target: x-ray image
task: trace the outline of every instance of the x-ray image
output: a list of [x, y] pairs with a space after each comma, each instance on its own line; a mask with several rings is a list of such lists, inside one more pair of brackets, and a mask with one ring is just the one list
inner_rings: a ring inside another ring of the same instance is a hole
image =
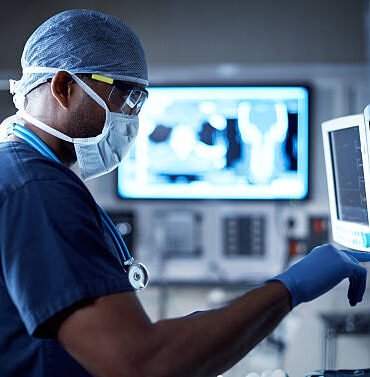
[[305, 196], [307, 191], [308, 113], [308, 93], [305, 87], [189, 87], [175, 88], [149, 88], [149, 98], [142, 111], [139, 134], [133, 151], [119, 169], [119, 191], [122, 196], [129, 197], [156, 198], [205, 198], [248, 199], [301, 198]]

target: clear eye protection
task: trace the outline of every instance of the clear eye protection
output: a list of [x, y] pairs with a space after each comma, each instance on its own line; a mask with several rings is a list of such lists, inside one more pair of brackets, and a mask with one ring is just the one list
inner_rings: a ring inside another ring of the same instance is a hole
[[108, 97], [108, 101], [113, 112], [121, 112], [127, 115], [138, 115], [148, 96], [148, 91], [144, 88], [119, 81], [101, 75], [93, 74], [92, 79], [104, 82], [108, 84], [112, 85]]
[[138, 115], [140, 111], [148, 96], [148, 92], [144, 89], [140, 87], [128, 85], [124, 85], [120, 83], [114, 83], [108, 97], [108, 100], [112, 107], [112, 109], [117, 109], [121, 112], [128, 115]]

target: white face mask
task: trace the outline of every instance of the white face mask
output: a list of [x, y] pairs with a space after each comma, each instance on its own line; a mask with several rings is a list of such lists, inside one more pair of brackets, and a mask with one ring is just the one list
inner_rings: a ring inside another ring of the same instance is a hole
[[93, 99], [102, 107], [105, 109], [106, 117], [102, 133], [94, 137], [88, 138], [72, 138], [51, 127], [30, 115], [25, 111], [23, 106], [19, 108], [17, 115], [28, 121], [35, 126], [58, 138], [74, 144], [78, 164], [80, 168], [82, 178], [85, 180], [100, 176], [112, 171], [118, 166], [130, 148], [138, 132], [139, 123], [137, 115], [126, 115], [122, 113], [111, 112], [103, 99], [90, 88], [85, 82], [75, 75], [71, 73], [70, 74], [79, 86]]

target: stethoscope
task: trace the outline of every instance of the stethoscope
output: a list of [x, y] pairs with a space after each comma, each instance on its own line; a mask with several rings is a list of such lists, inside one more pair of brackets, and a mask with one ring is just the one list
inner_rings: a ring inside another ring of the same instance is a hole
[[[102, 220], [106, 226], [115, 245], [119, 260], [123, 268], [128, 274], [128, 279], [130, 284], [135, 291], [143, 290], [147, 286], [149, 279], [148, 269], [141, 263], [134, 263], [134, 259], [131, 255], [121, 235], [105, 211], [97, 204], [96, 204]], [[12, 134], [23, 140], [46, 157], [51, 159], [61, 164], [60, 160], [56, 156], [44, 142], [24, 126], [17, 124], [11, 124], [7, 130], [8, 136]]]

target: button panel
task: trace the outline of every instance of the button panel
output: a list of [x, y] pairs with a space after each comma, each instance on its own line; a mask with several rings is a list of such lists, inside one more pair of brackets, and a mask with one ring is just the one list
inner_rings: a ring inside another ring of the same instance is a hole
[[336, 241], [345, 245], [349, 245], [355, 249], [358, 248], [370, 248], [370, 233], [368, 232], [357, 232], [345, 230], [344, 229], [340, 227], [337, 228], [336, 237]]

